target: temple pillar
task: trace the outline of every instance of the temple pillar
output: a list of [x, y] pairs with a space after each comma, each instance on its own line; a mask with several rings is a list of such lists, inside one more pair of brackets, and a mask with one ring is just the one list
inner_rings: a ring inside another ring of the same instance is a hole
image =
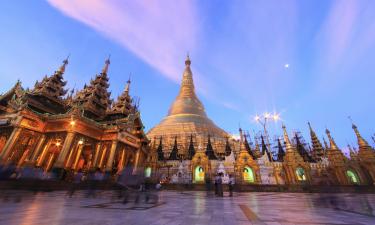
[[140, 155], [141, 149], [140, 150], [141, 146], [137, 151], [136, 153], [134, 166], [133, 170], [133, 174], [136, 174], [138, 170], [139, 159]]
[[112, 141], [109, 157], [107, 161], [106, 167], [106, 171], [109, 172], [112, 170], [112, 166], [114, 158], [114, 157], [116, 150], [118, 142], [119, 141], [116, 140]]
[[75, 160], [72, 167], [73, 170], [76, 170], [77, 165], [79, 161], [82, 151], [82, 150], [84, 146], [85, 145], [81, 144], [78, 146], [78, 149]]
[[37, 158], [37, 157], [42, 149], [43, 149], [43, 145], [46, 139], [46, 135], [43, 134], [41, 138], [39, 140], [35, 148], [35, 149], [31, 155], [29, 159], [30, 163], [32, 163], [33, 164]]
[[4, 146], [3, 150], [1, 152], [0, 157], [0, 161], [4, 160], [5, 162], [11, 150], [14, 146], [16, 142], [19, 137], [22, 130], [23, 129], [19, 127], [15, 127], [11, 135]]
[[121, 151], [121, 154], [119, 162], [117, 168], [118, 168], [118, 172], [116, 173], [119, 173], [123, 170], [125, 161], [125, 149], [124, 147]]
[[44, 146], [43, 150], [38, 159], [37, 162], [36, 166], [38, 166], [38, 167], [42, 166], [45, 158], [48, 152], [50, 146], [52, 142], [52, 137]]
[[98, 168], [102, 169], [104, 161], [105, 156], [106, 156], [108, 146], [107, 148], [107, 145], [104, 145], [103, 150], [101, 151], [99, 164], [98, 167]]
[[97, 143], [95, 150], [95, 152], [92, 166], [94, 169], [97, 165], [99, 156], [102, 144], [101, 143], [100, 141], [99, 143]]
[[73, 142], [75, 135], [75, 133], [73, 132], [68, 132], [63, 145], [60, 153], [58, 157], [54, 166], [54, 167], [58, 168], [62, 168], [64, 167], [64, 163], [69, 151], [71, 150], [71, 146]]

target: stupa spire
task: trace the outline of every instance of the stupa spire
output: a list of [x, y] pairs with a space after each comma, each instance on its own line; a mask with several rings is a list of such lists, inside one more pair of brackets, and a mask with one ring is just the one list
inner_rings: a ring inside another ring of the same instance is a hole
[[201, 116], [206, 117], [206, 114], [203, 105], [200, 101], [196, 95], [194, 85], [192, 72], [190, 68], [191, 62], [189, 55], [188, 55], [185, 61], [185, 68], [183, 74], [182, 80], [179, 93], [174, 102], [169, 110], [169, 115], [186, 114], [193, 114]]
[[324, 156], [324, 152], [323, 147], [315, 132], [312, 128], [310, 122], [308, 122], [308, 124], [310, 132], [312, 147], [312, 155], [315, 161], [320, 161], [323, 156]]
[[352, 122], [352, 127], [356, 135], [359, 147], [365, 148], [363, 147], [367, 148], [369, 145], [365, 139], [363, 138], [358, 130], [356, 125], [353, 123]]
[[69, 54], [65, 60], [63, 60], [63, 63], [58, 70], [58, 72], [63, 73], [65, 72], [66, 65], [68, 64]]
[[330, 132], [327, 128], [326, 131], [326, 133], [328, 137], [330, 144], [329, 149], [332, 150], [337, 150], [339, 149], [336, 144], [334, 140], [331, 136]]
[[285, 125], [283, 123], [282, 127], [283, 131], [283, 136], [286, 147], [286, 151], [289, 152], [289, 151], [293, 151], [293, 147], [288, 136]]
[[105, 64], [102, 70], [102, 74], [107, 74], [109, 68], [110, 62], [110, 54], [109, 57], [105, 60]]

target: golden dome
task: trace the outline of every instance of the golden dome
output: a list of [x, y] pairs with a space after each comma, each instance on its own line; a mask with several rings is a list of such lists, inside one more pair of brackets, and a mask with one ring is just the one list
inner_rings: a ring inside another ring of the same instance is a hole
[[147, 136], [150, 138], [158, 138], [162, 136], [172, 137], [179, 136], [184, 136], [186, 137], [192, 135], [206, 139], [208, 136], [221, 139], [229, 136], [227, 133], [215, 125], [207, 116], [203, 105], [196, 95], [193, 80], [192, 73], [190, 68], [191, 62], [188, 55], [185, 64], [185, 69], [183, 73], [183, 76], [179, 93], [175, 100], [172, 104], [168, 112], [168, 115], [157, 125], [148, 132]]

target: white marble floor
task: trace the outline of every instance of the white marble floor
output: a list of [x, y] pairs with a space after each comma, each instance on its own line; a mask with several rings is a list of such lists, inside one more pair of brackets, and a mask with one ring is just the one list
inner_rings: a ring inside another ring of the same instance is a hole
[[92, 224], [122, 224], [133, 225], [151, 224], [155, 225], [172, 224], [188, 225], [195, 224], [213, 224], [217, 225], [232, 224], [358, 224], [375, 224], [375, 195], [355, 194], [315, 194], [293, 193], [235, 193], [235, 197], [226, 197], [220, 198], [212, 196], [208, 196], [203, 192], [184, 192], [162, 191], [157, 193], [158, 202], [153, 194], [148, 203], [143, 202], [145, 196], [141, 196], [139, 203], [135, 203], [135, 194], [129, 197], [129, 202], [125, 204], [111, 191], [99, 192], [95, 198], [86, 198], [83, 191], [77, 192], [73, 198], [67, 197], [65, 192], [51, 192], [34, 194], [24, 191], [2, 191], [0, 195], [0, 223], [9, 225], [18, 224], [30, 225], [35, 224], [41, 225], [66, 224], [75, 224], [79, 225]]

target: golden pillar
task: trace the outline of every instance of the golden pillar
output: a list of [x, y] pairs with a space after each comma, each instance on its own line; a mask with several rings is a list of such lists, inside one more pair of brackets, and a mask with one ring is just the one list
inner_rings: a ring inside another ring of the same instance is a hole
[[47, 164], [45, 168], [45, 172], [49, 171], [52, 166], [52, 163], [54, 159], [55, 155], [56, 154], [51, 153], [47, 162]]
[[102, 152], [101, 150], [101, 155], [98, 167], [101, 169], [102, 169], [104, 161], [105, 155], [106, 157], [107, 149], [107, 145], [104, 145]]
[[134, 166], [133, 170], [133, 174], [136, 174], [138, 170], [139, 159], [140, 155], [141, 149], [140, 150], [141, 146], [137, 151], [136, 153]]
[[62, 148], [62, 149], [58, 157], [54, 166], [58, 168], [62, 168], [64, 167], [64, 163], [69, 151], [71, 151], [71, 146], [73, 142], [75, 135], [75, 133], [70, 131], [68, 132], [63, 145]]
[[40, 152], [43, 148], [43, 145], [46, 139], [46, 135], [43, 134], [41, 138], [39, 140], [36, 147], [35, 146], [35, 150], [31, 155], [29, 159], [31, 163], [34, 163], [38, 156]]
[[1, 152], [0, 156], [0, 160], [2, 160], [6, 161], [10, 152], [14, 146], [16, 142], [19, 137], [22, 130], [23, 129], [19, 127], [15, 127], [11, 135], [4, 146], [3, 150]]
[[114, 159], [115, 151], [116, 153], [117, 143], [118, 143], [117, 140], [113, 140], [115, 141], [112, 141], [109, 157], [107, 161], [106, 167], [106, 171], [111, 171], [112, 169], [112, 167]]
[[43, 150], [37, 161], [36, 167], [37, 166], [39, 167], [42, 166], [45, 158], [48, 152], [50, 146], [52, 142], [52, 137], [44, 146]]
[[82, 150], [84, 146], [83, 142], [82, 144], [79, 144], [78, 149], [74, 163], [72, 167], [72, 169], [76, 170], [76, 168], [80, 159], [80, 158], [82, 151]]
[[123, 170], [124, 166], [125, 158], [125, 148], [121, 150], [121, 154], [120, 159], [118, 165], [118, 173], [119, 173]]
[[102, 145], [100, 141], [99, 143], [97, 143], [95, 150], [95, 152], [92, 166], [94, 169], [97, 165], [98, 160], [101, 148]]

